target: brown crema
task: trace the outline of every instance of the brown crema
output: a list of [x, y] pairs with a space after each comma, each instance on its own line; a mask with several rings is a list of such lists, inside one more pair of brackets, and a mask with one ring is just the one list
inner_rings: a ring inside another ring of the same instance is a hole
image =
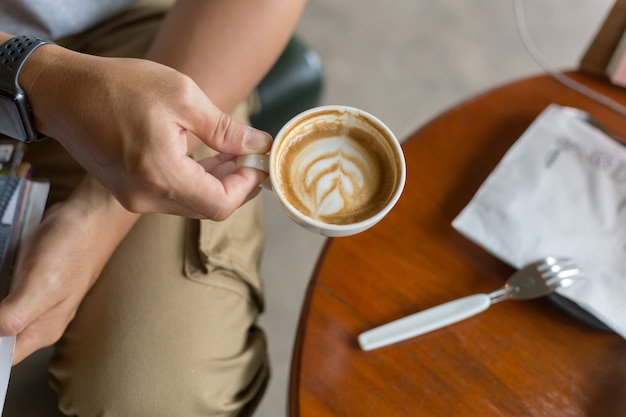
[[284, 140], [278, 150], [278, 157], [274, 159], [278, 187], [285, 198], [294, 208], [304, 215], [318, 221], [328, 224], [342, 225], [358, 223], [371, 217], [383, 209], [392, 198], [400, 182], [399, 163], [392, 143], [393, 139], [388, 137], [387, 133], [360, 116], [355, 116], [356, 121], [350, 121], [349, 125], [343, 121], [319, 121], [319, 114], [313, 114], [314, 122], [303, 121], [285, 133], [291, 140]]

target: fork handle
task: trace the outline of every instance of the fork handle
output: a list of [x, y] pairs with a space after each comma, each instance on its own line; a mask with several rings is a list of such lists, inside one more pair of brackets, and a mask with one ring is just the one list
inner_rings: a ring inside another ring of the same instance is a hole
[[362, 333], [358, 337], [358, 343], [363, 350], [370, 350], [396, 343], [443, 327], [465, 319], [477, 314], [487, 309], [492, 303], [490, 297], [486, 294], [476, 294], [445, 303], [391, 322]]

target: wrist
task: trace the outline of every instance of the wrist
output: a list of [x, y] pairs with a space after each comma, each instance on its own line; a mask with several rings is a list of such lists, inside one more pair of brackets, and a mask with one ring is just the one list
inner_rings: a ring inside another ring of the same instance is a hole
[[140, 216], [125, 209], [107, 188], [102, 185], [97, 179], [90, 175], [86, 175], [71, 195], [70, 199], [76, 201], [85, 213], [92, 213], [98, 216], [114, 216], [119, 219], [125, 218], [130, 220], [135, 219]]
[[30, 55], [20, 71], [18, 80], [20, 85], [30, 97], [35, 95], [37, 81], [48, 68], [49, 65], [60, 58], [60, 54], [65, 48], [52, 43], [42, 45], [33, 51]]
[[70, 51], [56, 44], [45, 44], [34, 50], [22, 67], [19, 75], [18, 82], [28, 98], [35, 124], [40, 132], [44, 134], [49, 134], [46, 123], [46, 112], [50, 110], [45, 103], [47, 103], [47, 96], [58, 94], [54, 90], [58, 77], [56, 74], [63, 70], [58, 64], [70, 60], [67, 55]]
[[127, 211], [102, 184], [87, 174], [68, 199], [51, 208], [51, 210], [59, 209], [77, 219], [81, 219], [84, 229], [99, 236], [99, 244], [104, 252], [112, 252], [125, 236], [139, 218], [138, 214]]

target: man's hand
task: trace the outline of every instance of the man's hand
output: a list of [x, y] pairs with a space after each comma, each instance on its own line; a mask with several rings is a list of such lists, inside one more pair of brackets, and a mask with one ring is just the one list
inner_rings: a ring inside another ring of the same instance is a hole
[[253, 194], [265, 175], [254, 169], [240, 168], [220, 178], [209, 174], [203, 166], [189, 157], [190, 149], [188, 138], [194, 135], [210, 147], [223, 154], [234, 156], [249, 153], [266, 153], [271, 145], [271, 136], [238, 122], [216, 107], [190, 78], [164, 65], [142, 59], [105, 58], [76, 53], [54, 45], [44, 45], [34, 53], [20, 78], [31, 102], [39, 130], [47, 135], [58, 139], [70, 154], [111, 191], [124, 207], [133, 212], [162, 212], [196, 218], [225, 219]]
[[[85, 295], [97, 279], [120, 239], [133, 224], [138, 215], [126, 212], [99, 182], [87, 177], [70, 198], [48, 209], [41, 224], [21, 245], [18, 260], [10, 294], [0, 304], [0, 335], [17, 335], [13, 364], [17, 363], [38, 349], [53, 344], [59, 339], [74, 316]], [[126, 213], [121, 217], [116, 213]]]

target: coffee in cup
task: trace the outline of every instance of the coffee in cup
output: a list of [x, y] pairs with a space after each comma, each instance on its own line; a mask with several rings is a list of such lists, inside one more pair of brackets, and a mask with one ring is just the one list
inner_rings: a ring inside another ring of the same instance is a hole
[[395, 136], [380, 120], [361, 110], [343, 106], [324, 106], [309, 110], [295, 117], [282, 128], [277, 134], [268, 159], [258, 155], [249, 155], [241, 158], [241, 164], [265, 170], [269, 175], [270, 187], [289, 216], [298, 223], [309, 229], [327, 236], [344, 236], [360, 232], [372, 226], [385, 216], [397, 201], [403, 189], [406, 174], [403, 153]]

